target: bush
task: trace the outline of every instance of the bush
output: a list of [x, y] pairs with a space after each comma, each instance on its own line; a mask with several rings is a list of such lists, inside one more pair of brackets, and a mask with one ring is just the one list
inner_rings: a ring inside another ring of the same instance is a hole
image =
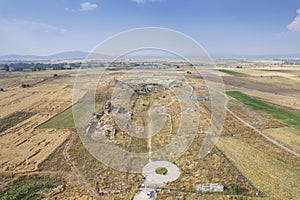
[[230, 189], [233, 194], [238, 194], [239, 192], [239, 188], [237, 184], [235, 183], [234, 183], [230, 185]]
[[158, 168], [154, 171], [158, 174], [162, 175], [166, 175], [168, 171], [167, 169], [163, 167], [160, 167]]
[[27, 83], [24, 83], [20, 86], [23, 88], [29, 87], [31, 86]]

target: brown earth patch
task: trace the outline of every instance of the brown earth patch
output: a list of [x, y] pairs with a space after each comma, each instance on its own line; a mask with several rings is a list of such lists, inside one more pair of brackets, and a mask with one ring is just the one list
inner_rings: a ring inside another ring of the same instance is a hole
[[22, 122], [27, 119], [28, 119], [34, 115], [36, 114], [33, 112], [16, 112], [14, 113], [13, 113], [0, 119], [0, 136], [2, 132]]

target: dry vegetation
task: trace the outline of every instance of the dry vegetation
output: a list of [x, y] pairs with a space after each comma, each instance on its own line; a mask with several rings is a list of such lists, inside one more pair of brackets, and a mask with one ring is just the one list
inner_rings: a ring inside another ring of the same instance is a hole
[[[144, 180], [141, 174], [126, 173], [111, 169], [99, 162], [85, 149], [74, 128], [71, 106], [73, 85], [75, 71], [57, 71], [58, 77], [54, 78], [52, 72], [46, 72], [12, 73], [0, 73], [0, 84], [5, 88], [5, 92], [1, 92], [0, 104], [1, 108], [0, 119], [0, 194], [10, 188], [17, 194], [16, 185], [35, 182], [39, 179], [43, 180], [37, 190], [44, 191], [43, 196], [53, 199], [132, 199], [139, 189]], [[255, 198], [255, 192], [259, 190], [262, 199], [299, 199], [300, 189], [297, 184], [300, 179], [300, 162], [299, 157], [293, 155], [265, 139], [256, 131], [248, 127], [228, 112], [220, 140], [210, 153], [203, 159], [199, 159], [199, 149], [204, 139], [210, 118], [209, 103], [199, 103], [201, 111], [199, 129], [195, 139], [190, 147], [175, 163], [180, 168], [181, 174], [179, 179], [163, 186], [162, 191], [158, 194], [158, 199], [250, 199]], [[300, 73], [299, 68], [282, 67], [278, 61], [227, 61], [219, 64], [222, 68], [219, 73], [224, 77], [226, 88], [237, 90], [270, 104], [297, 114], [300, 112], [300, 78], [296, 75]], [[139, 139], [132, 137], [118, 129], [113, 142], [121, 148], [135, 152], [146, 152], [150, 149], [155, 150], [171, 142], [179, 128], [180, 120], [180, 106], [168, 90], [157, 94], [134, 96], [131, 100], [132, 109], [135, 114], [133, 120], [142, 125], [149, 123], [148, 109], [158, 101], [162, 104], [167, 106], [169, 116], [161, 132], [153, 137], [150, 144], [148, 139]], [[299, 153], [300, 151], [299, 131], [230, 97], [228, 105], [228, 109], [256, 128], [283, 145]], [[97, 111], [102, 115], [104, 104], [110, 99], [115, 80], [121, 77], [124, 71], [120, 70], [108, 70], [105, 78], [112, 79], [106, 83], [99, 83], [96, 94]], [[178, 69], [194, 87], [194, 96], [209, 96], [204, 81], [191, 69], [185, 66]], [[214, 183], [221, 182], [225, 187], [225, 191], [221, 193], [196, 193], [195, 185]], [[84, 105], [91, 103], [91, 93], [82, 92], [82, 98], [76, 106], [81, 106], [84, 113]], [[50, 186], [45, 188], [43, 177], [49, 177]], [[26, 89], [19, 86], [25, 82], [32, 85]], [[239, 189], [237, 193], [231, 187], [232, 183], [238, 185]], [[25, 176], [28, 181], [17, 183]], [[24, 187], [25, 192], [31, 187]], [[244, 68], [234, 68], [238, 65]], [[185, 72], [191, 70], [191, 75]]]
[[[37, 166], [45, 159], [59, 146], [65, 141], [69, 134], [69, 130], [54, 130], [56, 129], [40, 130], [36, 129], [37, 126], [63, 110], [71, 104], [71, 94], [72, 90], [65, 87], [74, 81], [72, 77], [63, 75], [66, 72], [61, 72], [62, 78], [56, 79], [48, 72], [37, 73], [9, 73], [8, 79], [5, 85], [7, 89], [1, 95], [0, 106], [1, 104], [1, 120], [4, 124], [1, 133], [1, 149], [0, 158], [1, 172], [11, 172], [16, 173], [37, 170]], [[32, 86], [28, 88], [21, 88], [16, 82], [21, 83], [21, 81], [30, 82]], [[14, 74], [14, 78], [9, 77]]]
[[0, 119], [0, 133], [1, 133], [10, 128], [16, 125], [33, 116], [36, 113], [24, 112], [17, 112], [13, 113]]
[[299, 130], [294, 129], [289, 127], [284, 127], [282, 128], [273, 128], [264, 130], [264, 133], [274, 139], [280, 142], [284, 145], [299, 153], [300, 153], [300, 134]]
[[300, 189], [298, 185], [298, 181], [300, 177], [299, 171], [294, 168], [290, 165], [273, 157], [273, 156], [268, 154], [263, 151], [251, 146], [243, 141], [233, 138], [222, 137], [219, 141], [217, 145], [228, 157], [237, 167], [255, 186], [261, 190], [263, 196], [268, 199], [298, 199], [299, 195]]

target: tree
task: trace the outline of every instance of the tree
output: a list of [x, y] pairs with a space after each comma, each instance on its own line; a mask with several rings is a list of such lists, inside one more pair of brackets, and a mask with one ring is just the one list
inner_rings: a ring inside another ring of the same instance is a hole
[[5, 64], [4, 66], [4, 70], [7, 71], [9, 71], [9, 65]]

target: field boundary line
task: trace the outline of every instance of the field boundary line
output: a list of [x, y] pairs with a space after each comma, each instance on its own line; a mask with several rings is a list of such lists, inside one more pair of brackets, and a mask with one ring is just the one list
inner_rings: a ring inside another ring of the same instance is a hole
[[275, 140], [269, 137], [261, 131], [250, 124], [242, 119], [236, 114], [229, 109], [230, 108], [226, 107], [226, 110], [231, 114], [237, 119], [241, 122], [246, 126], [252, 129], [258, 133], [266, 139], [273, 144], [290, 153], [298, 157], [300, 157], [300, 154], [292, 150], [285, 146], [284, 146]]
[[[254, 184], [244, 175], [234, 163], [234, 161], [233, 161], [227, 157], [225, 152], [220, 148], [216, 146], [217, 147], [215, 147], [218, 152], [223, 156], [225, 160], [227, 160], [230, 164], [237, 172], [241, 177], [243, 177], [244, 180], [249, 183], [253, 190], [254, 191], [258, 191], [258, 188], [254, 186]], [[262, 197], [263, 196], [262, 192], [260, 192], [260, 196]], [[255, 195], [248, 194], [248, 196], [253, 196]]]

